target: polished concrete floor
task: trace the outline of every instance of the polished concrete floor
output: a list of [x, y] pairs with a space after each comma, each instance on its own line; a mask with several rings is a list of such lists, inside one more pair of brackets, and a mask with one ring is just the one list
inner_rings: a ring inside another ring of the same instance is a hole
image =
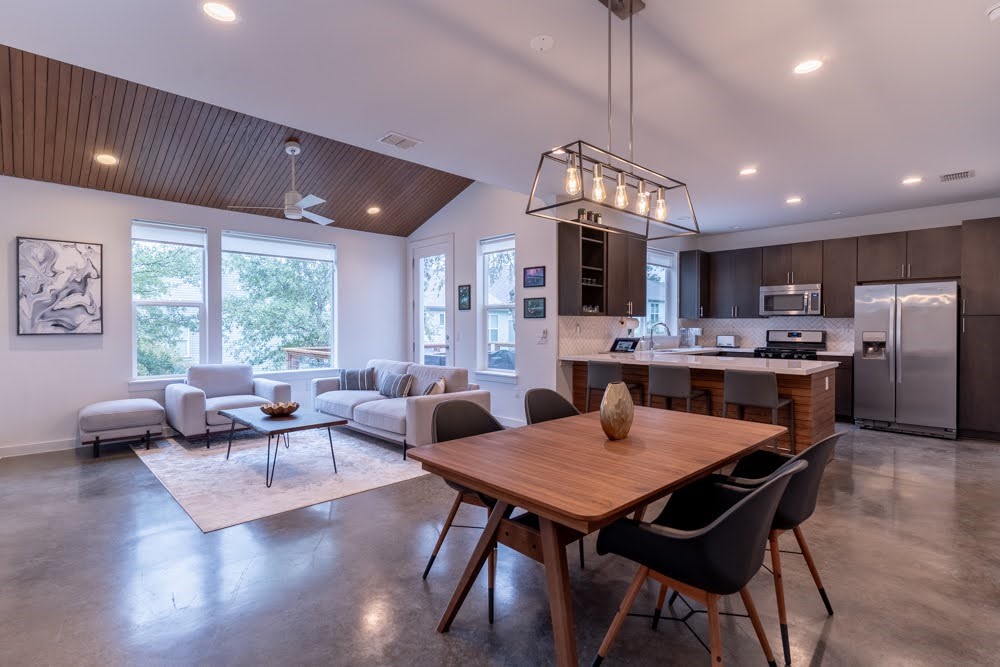
[[[453, 495], [438, 478], [428, 477], [203, 535], [137, 457], [123, 449], [94, 461], [73, 452], [0, 459], [0, 665], [175, 665], [304, 664], [531, 665], [552, 663], [550, 626], [541, 567], [511, 551], [500, 549], [496, 625], [487, 625], [485, 580], [478, 583], [448, 635], [434, 630], [479, 531], [454, 529], [426, 582], [419, 577]], [[789, 554], [784, 561], [794, 663], [798, 665], [1000, 665], [1000, 444], [970, 441], [950, 442], [850, 429], [827, 472], [816, 515], [804, 527], [837, 615], [828, 618], [802, 560]], [[617, 558], [596, 556], [593, 537], [587, 539], [587, 566], [581, 571], [571, 551], [571, 570], [581, 662], [589, 664], [636, 568]], [[680, 623], [662, 623], [655, 633], [642, 618], [629, 618], [605, 665], [708, 665], [708, 654]], [[729, 617], [723, 621], [723, 640], [728, 665], [764, 665], [749, 620]], [[750, 585], [776, 654], [781, 654], [771, 577], [763, 569]], [[461, 511], [458, 522], [482, 525], [482, 509]], [[638, 600], [637, 611], [651, 611], [655, 594], [652, 585]], [[692, 621], [702, 638], [708, 635], [703, 614]], [[727, 605], [742, 612], [738, 596]]]

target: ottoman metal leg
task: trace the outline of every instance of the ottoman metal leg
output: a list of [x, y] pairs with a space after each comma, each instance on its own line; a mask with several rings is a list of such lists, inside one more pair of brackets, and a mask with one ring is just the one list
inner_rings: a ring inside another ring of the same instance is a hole
[[94, 458], [99, 458], [100, 454], [99, 445], [100, 447], [100, 437], [96, 436], [93, 442], [93, 454]]

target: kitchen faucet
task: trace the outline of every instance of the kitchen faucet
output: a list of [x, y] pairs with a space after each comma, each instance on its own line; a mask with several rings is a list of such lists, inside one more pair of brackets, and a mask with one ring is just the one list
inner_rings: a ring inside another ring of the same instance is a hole
[[649, 350], [653, 350], [654, 348], [653, 333], [657, 326], [662, 326], [665, 331], [667, 336], [670, 336], [671, 334], [669, 327], [663, 322], [656, 322], [650, 327], [649, 334]]

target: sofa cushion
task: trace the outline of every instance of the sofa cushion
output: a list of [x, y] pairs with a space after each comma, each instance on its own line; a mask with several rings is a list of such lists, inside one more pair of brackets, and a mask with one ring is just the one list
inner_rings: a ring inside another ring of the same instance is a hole
[[406, 398], [401, 397], [372, 402], [367, 402], [355, 408], [354, 413], [354, 421], [362, 425], [387, 431], [402, 435], [406, 435]]
[[369, 367], [364, 369], [354, 370], [341, 369], [340, 374], [340, 389], [345, 390], [358, 390], [367, 391], [377, 389], [375, 373], [375, 368]]
[[220, 396], [206, 399], [206, 424], [211, 425], [231, 424], [231, 420], [218, 414], [219, 410], [231, 409], [260, 406], [268, 403], [268, 400], [251, 394], [243, 394], [241, 395], [234, 395]]
[[338, 390], [324, 393], [315, 397], [315, 409], [345, 419], [353, 419], [355, 407], [368, 402], [386, 400], [378, 391]]
[[79, 424], [81, 431], [92, 432], [160, 425], [164, 419], [164, 408], [154, 400], [146, 398], [116, 400], [100, 402], [89, 405], [79, 411]]
[[445, 393], [468, 391], [468, 371], [463, 368], [443, 366], [412, 364], [407, 371], [415, 377], [414, 386], [411, 390], [411, 395], [422, 395], [430, 384], [441, 378], [445, 379]]
[[207, 398], [224, 396], [247, 395], [253, 395], [253, 370], [249, 364], [203, 364], [190, 367], [187, 372], [187, 384], [203, 390]]
[[367, 366], [375, 368], [376, 374], [376, 388], [381, 388], [383, 378], [388, 374], [404, 374], [408, 372], [408, 368], [411, 366], [411, 362], [389, 360], [385, 359], [373, 359], [368, 361]]
[[380, 394], [390, 399], [404, 397], [409, 394], [413, 381], [413, 376], [409, 374], [386, 374], [379, 390]]
[[445, 382], [443, 377], [430, 384], [420, 395], [424, 395], [424, 396], [441, 394], [445, 393]]

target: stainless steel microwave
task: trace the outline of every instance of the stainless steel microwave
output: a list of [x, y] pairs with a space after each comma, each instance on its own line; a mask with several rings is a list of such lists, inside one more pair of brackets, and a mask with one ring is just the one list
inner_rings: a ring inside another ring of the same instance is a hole
[[814, 315], [818, 316], [822, 314], [821, 284], [803, 284], [799, 285], [771, 286], [760, 287], [759, 315], [764, 317], [786, 315]]

